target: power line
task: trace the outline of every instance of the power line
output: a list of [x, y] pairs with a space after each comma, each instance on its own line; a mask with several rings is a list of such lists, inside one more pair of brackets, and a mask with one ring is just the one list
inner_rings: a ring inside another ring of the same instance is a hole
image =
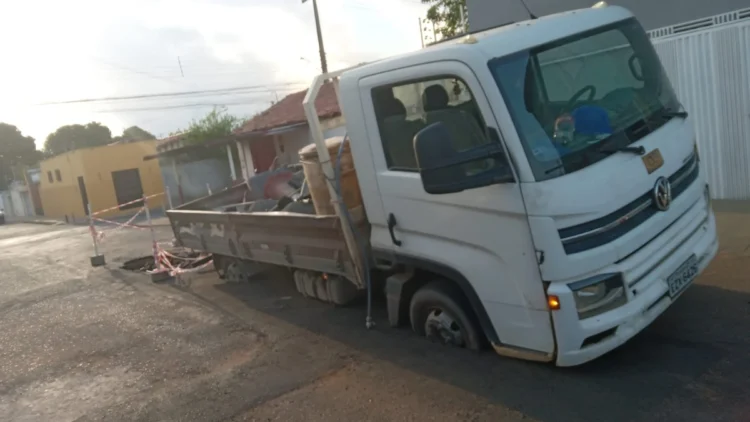
[[149, 107], [137, 107], [94, 111], [94, 113], [106, 114], [126, 112], [149, 111], [160, 111], [176, 109], [192, 108], [215, 107], [220, 106], [241, 105], [264, 104], [269, 102], [266, 100], [256, 100], [252, 101], [248, 101], [207, 103], [198, 103], [180, 104], [167, 106]]
[[96, 57], [91, 58], [96, 61], [117, 69], [127, 72], [151, 78], [172, 83], [176, 83], [176, 80], [166, 78], [161, 76], [152, 74], [147, 72], [137, 70], [124, 66], [112, 63]]
[[301, 85], [305, 82], [287, 82], [282, 83], [263, 85], [254, 85], [233, 87], [208, 90], [200, 90], [176, 92], [169, 92], [150, 94], [144, 94], [129, 96], [116, 96], [96, 98], [88, 98], [73, 100], [40, 103], [35, 105], [58, 105], [82, 103], [90, 103], [97, 102], [130, 100], [154, 98], [162, 98], [192, 96], [203, 94], [213, 94], [230, 93], [240, 91], [263, 90], [273, 90], [273, 86], [282, 86]]
[[[122, 112], [145, 111], [165, 110], [200, 107], [212, 107], [221, 106], [240, 105], [263, 104], [269, 103], [271, 99], [263, 99], [255, 97], [240, 97], [227, 101], [208, 102], [179, 104], [167, 104], [148, 107], [137, 107], [110, 109], [93, 111], [96, 113], [115, 113]], [[294, 89], [282, 89], [270, 91], [269, 93], [291, 91]], [[278, 101], [278, 96], [276, 96], [276, 100]]]

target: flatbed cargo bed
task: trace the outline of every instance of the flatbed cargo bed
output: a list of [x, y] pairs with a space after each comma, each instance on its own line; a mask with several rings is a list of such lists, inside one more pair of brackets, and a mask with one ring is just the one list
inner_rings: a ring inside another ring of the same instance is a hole
[[[282, 211], [264, 212], [227, 212], [185, 209], [175, 209], [167, 212], [178, 245], [223, 256], [263, 263], [340, 275], [357, 284], [356, 270], [346, 245], [339, 218], [334, 215], [312, 215]], [[364, 239], [369, 239], [369, 228], [361, 207], [350, 211], [354, 222]]]

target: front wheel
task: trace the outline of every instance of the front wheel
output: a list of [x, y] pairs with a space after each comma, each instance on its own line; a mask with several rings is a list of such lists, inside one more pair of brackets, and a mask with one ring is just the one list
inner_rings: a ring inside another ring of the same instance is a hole
[[417, 291], [412, 298], [410, 308], [410, 318], [413, 331], [434, 341], [444, 344], [477, 351], [482, 348], [482, 336], [477, 324], [470, 311], [461, 291], [451, 284], [444, 281], [436, 281], [428, 284]]

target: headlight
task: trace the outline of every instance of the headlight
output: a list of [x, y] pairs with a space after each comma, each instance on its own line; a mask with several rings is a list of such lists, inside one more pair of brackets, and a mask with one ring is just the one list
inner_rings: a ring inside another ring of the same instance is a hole
[[604, 274], [569, 284], [568, 286], [573, 292], [579, 319], [583, 319], [595, 316], [623, 305], [627, 302], [622, 278], [620, 274]]

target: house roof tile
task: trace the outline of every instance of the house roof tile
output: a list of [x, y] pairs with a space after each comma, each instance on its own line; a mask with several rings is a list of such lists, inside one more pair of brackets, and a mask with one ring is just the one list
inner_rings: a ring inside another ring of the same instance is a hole
[[[307, 121], [302, 104], [304, 98], [308, 90], [304, 90], [286, 96], [266, 110], [244, 123], [235, 133], [242, 133], [268, 130], [280, 127], [305, 122]], [[321, 87], [315, 103], [319, 118], [323, 119], [335, 117], [341, 115], [334, 87], [332, 83], [326, 83]]]

